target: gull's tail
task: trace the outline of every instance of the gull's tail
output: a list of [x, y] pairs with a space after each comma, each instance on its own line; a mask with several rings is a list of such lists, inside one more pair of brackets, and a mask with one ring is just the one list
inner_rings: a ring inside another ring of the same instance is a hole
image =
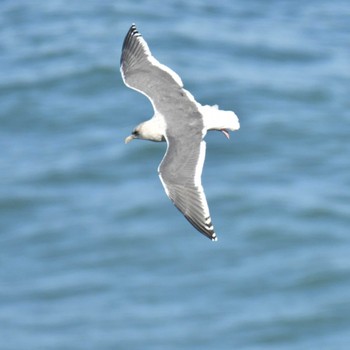
[[199, 109], [203, 116], [204, 125], [207, 130], [221, 130], [225, 129], [233, 131], [238, 130], [240, 127], [239, 119], [235, 113], [231, 111], [220, 110], [217, 105], [212, 106], [206, 105], [204, 106], [200, 105]]

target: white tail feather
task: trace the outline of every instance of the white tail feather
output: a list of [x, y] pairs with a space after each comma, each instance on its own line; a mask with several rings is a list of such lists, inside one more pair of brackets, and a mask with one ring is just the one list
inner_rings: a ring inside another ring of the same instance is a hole
[[238, 130], [240, 127], [239, 120], [235, 113], [231, 111], [226, 111], [218, 109], [218, 105], [211, 106], [207, 105], [204, 106], [200, 105], [199, 109], [203, 116], [204, 125], [207, 130], [220, 130], [225, 129], [233, 131]]

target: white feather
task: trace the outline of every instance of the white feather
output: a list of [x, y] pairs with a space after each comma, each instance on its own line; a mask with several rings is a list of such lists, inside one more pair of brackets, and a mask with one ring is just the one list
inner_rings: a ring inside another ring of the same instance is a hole
[[199, 110], [203, 116], [204, 126], [206, 130], [220, 130], [225, 129], [233, 131], [238, 130], [240, 127], [239, 120], [237, 116], [234, 112], [230, 111], [219, 110], [217, 105], [212, 106], [206, 105], [199, 105]]

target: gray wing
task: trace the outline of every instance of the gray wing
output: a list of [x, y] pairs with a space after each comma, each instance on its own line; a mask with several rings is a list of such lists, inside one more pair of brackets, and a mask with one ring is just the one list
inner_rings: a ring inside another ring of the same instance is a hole
[[167, 151], [159, 167], [159, 174], [161, 181], [168, 196], [174, 204], [183, 214], [188, 221], [200, 232], [215, 242], [217, 239], [211, 219], [207, 202], [201, 182], [201, 176], [205, 157], [206, 145], [199, 134], [191, 138], [191, 134], [189, 138], [176, 139], [172, 137], [167, 137], [168, 146]]
[[155, 110], [163, 114], [168, 112], [167, 106], [169, 101], [176, 104], [176, 101], [185, 97], [188, 99], [188, 97], [182, 88], [183, 86], [181, 79], [173, 70], [157, 61], [152, 55], [146, 42], [133, 24], [129, 30], [124, 40], [120, 64], [121, 75], [125, 84], [129, 87], [145, 95], [150, 99]]

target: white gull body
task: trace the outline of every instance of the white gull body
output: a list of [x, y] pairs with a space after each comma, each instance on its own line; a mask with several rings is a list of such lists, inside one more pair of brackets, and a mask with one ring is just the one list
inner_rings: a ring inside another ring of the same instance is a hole
[[147, 96], [151, 102], [155, 113], [152, 118], [140, 124], [133, 130], [132, 134], [125, 139], [126, 144], [136, 138], [154, 141], [167, 141], [167, 150], [158, 168], [159, 176], [167, 195], [190, 223], [200, 232], [215, 242], [217, 238], [212, 222], [207, 202], [201, 182], [201, 176], [205, 158], [206, 144], [203, 139], [208, 130], [222, 130], [228, 137], [228, 130], [234, 131], [240, 129], [239, 121], [234, 112], [219, 110], [217, 106], [203, 106], [195, 101], [194, 97], [184, 88], [181, 79], [173, 70], [157, 61], [152, 55], [146, 42], [138, 31], [135, 25], [132, 25], [125, 38], [123, 45], [120, 66], [123, 81], [129, 87]]

